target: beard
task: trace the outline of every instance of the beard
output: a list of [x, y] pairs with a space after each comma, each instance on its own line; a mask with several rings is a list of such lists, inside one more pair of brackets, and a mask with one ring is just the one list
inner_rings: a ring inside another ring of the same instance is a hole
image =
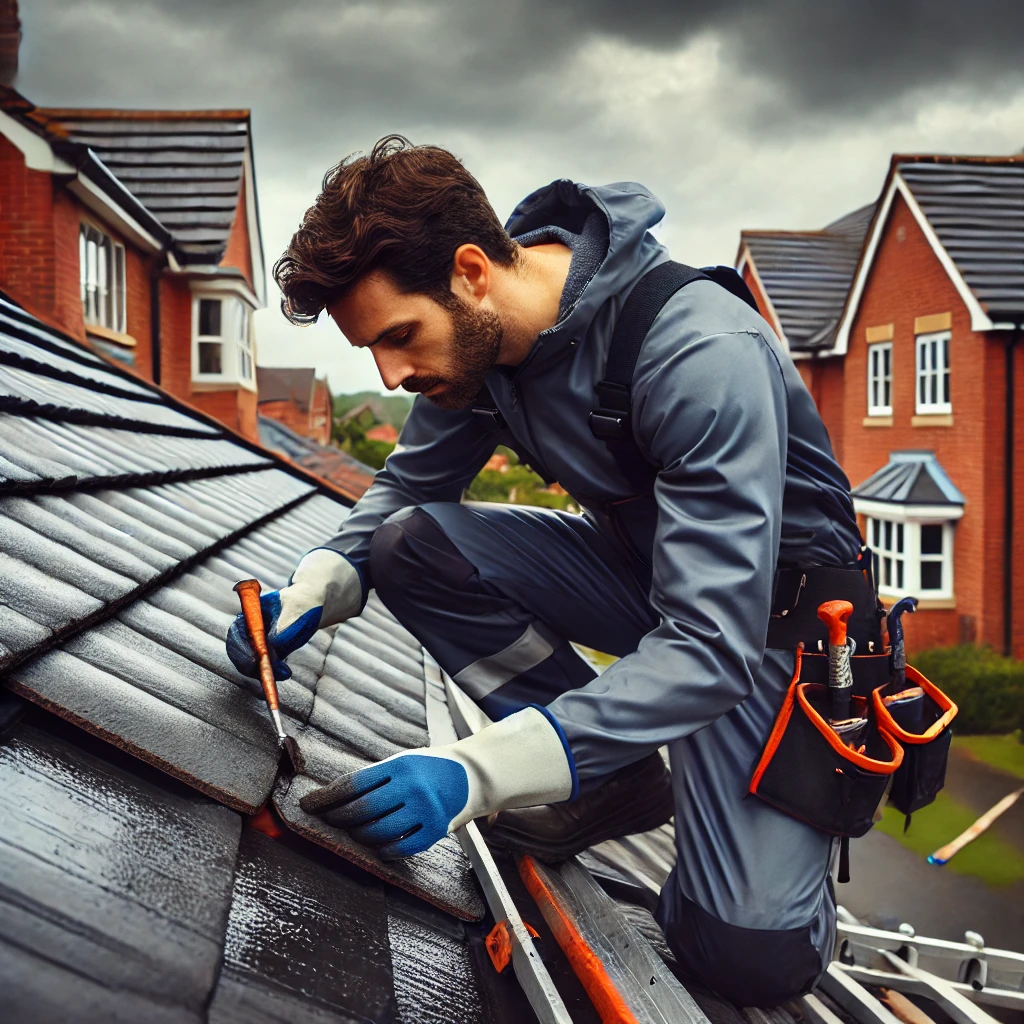
[[458, 297], [452, 296], [450, 302], [444, 302], [452, 328], [451, 363], [444, 376], [412, 377], [402, 383], [403, 390], [415, 393], [422, 393], [438, 386], [444, 387], [437, 394], [425, 396], [434, 404], [442, 409], [453, 410], [463, 409], [471, 405], [483, 387], [487, 373], [496, 363], [503, 337], [503, 327], [500, 317], [494, 312], [474, 308]]

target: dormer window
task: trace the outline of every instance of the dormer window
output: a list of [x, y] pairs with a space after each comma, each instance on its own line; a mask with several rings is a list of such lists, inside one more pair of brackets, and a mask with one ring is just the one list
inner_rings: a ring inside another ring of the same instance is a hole
[[193, 378], [198, 381], [251, 384], [254, 377], [253, 338], [250, 306], [235, 294], [196, 294], [193, 303]]
[[82, 223], [79, 229], [80, 290], [84, 320], [87, 326], [99, 327], [120, 334], [126, 333], [125, 297], [126, 293], [125, 249], [93, 225]]

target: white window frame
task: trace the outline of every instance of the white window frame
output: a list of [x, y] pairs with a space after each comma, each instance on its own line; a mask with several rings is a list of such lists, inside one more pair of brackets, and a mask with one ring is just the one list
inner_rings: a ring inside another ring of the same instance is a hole
[[[891, 341], [868, 344], [867, 412], [869, 416], [892, 415], [893, 345]], [[878, 402], [877, 398], [889, 400]]]
[[87, 326], [99, 327], [121, 334], [126, 334], [126, 257], [124, 245], [115, 241], [92, 223], [84, 221], [80, 223], [79, 238], [80, 290], [84, 321]]
[[[893, 506], [888, 509], [873, 508], [866, 512], [862, 503], [857, 509], [866, 515], [865, 541], [875, 556], [875, 571], [879, 595], [895, 598], [911, 595], [924, 600], [951, 600], [954, 596], [954, 523], [963, 510], [940, 512], [936, 509], [922, 515], [912, 506]], [[940, 555], [921, 554], [921, 530], [922, 526], [939, 526], [942, 530], [942, 551]], [[942, 588], [925, 590], [921, 583], [921, 562], [940, 562], [942, 566]], [[902, 551], [898, 550], [897, 538], [902, 534]], [[902, 581], [898, 571], [898, 563], [902, 563]], [[893, 539], [887, 546], [887, 535]]]
[[952, 412], [950, 362], [951, 334], [948, 330], [916, 335], [915, 350], [915, 410], [917, 414], [947, 414]]
[[[197, 383], [238, 384], [255, 391], [255, 350], [252, 321], [253, 306], [234, 290], [219, 290], [204, 288], [192, 292], [192, 380]], [[221, 302], [219, 335], [200, 335], [200, 308], [203, 300], [212, 300]], [[200, 372], [200, 344], [217, 343], [221, 345], [220, 373]]]

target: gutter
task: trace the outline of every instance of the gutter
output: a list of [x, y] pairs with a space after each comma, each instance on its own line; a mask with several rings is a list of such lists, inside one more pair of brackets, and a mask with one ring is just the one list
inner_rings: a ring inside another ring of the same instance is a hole
[[1015, 415], [1015, 350], [1021, 335], [1021, 325], [1019, 321], [1006, 341], [1005, 350], [1006, 385], [1004, 442], [1005, 446], [1004, 471], [1004, 552], [1003, 615], [1004, 619], [1003, 642], [1005, 656], [1012, 656], [1013, 646], [1013, 592], [1014, 584], [1013, 559], [1015, 495], [1014, 477]]

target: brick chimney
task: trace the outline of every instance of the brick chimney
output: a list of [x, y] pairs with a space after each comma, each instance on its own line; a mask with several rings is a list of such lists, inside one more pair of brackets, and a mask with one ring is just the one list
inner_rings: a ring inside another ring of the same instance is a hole
[[0, 84], [12, 85], [18, 69], [18, 54], [21, 36], [21, 27], [18, 15], [18, 0], [0, 0]]

